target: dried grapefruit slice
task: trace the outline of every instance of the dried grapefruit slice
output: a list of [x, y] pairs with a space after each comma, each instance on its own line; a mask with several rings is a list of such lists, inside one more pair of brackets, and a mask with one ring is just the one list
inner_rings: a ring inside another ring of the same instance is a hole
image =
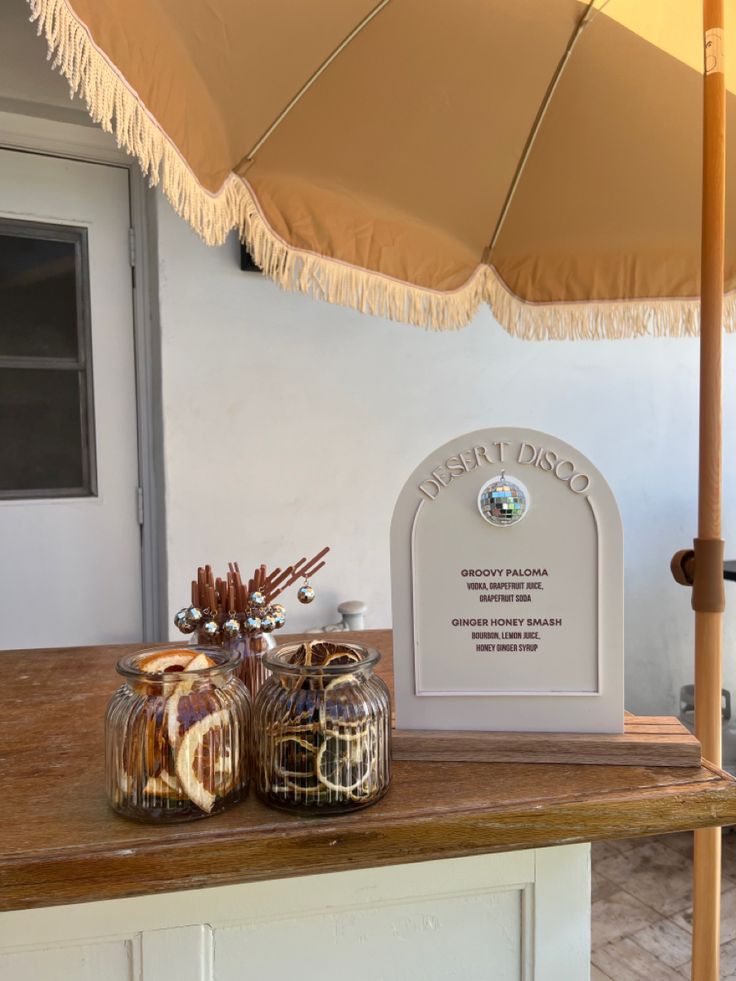
[[[166, 726], [169, 742], [173, 748], [178, 744], [182, 728], [188, 728], [196, 719], [210, 713], [213, 709], [211, 702], [208, 698], [200, 699], [202, 705], [187, 705], [188, 712], [182, 712], [182, 699], [191, 694], [197, 679], [194, 677], [182, 677], [170, 694], [166, 708]], [[213, 666], [215, 662], [203, 652], [192, 658], [183, 673], [185, 675]]]
[[200, 652], [190, 659], [184, 670], [188, 673], [197, 670], [201, 670], [205, 668], [213, 666], [216, 662], [204, 652]]
[[186, 669], [194, 658], [191, 652], [181, 649], [154, 652], [138, 661], [138, 668], [150, 674], [157, 674], [165, 672], [181, 672]]
[[159, 777], [169, 788], [178, 792], [180, 791], [179, 783], [175, 775], [170, 773], [163, 769]]
[[229, 767], [230, 773], [225, 776], [222, 772], [222, 760], [230, 743], [230, 714], [225, 710], [219, 710], [204, 717], [187, 730], [181, 739], [176, 755], [176, 774], [184, 791], [191, 801], [207, 813], [211, 811], [218, 795], [224, 795], [234, 784], [234, 767]]
[[144, 782], [150, 776], [158, 776], [161, 770], [166, 768], [169, 751], [165, 730], [163, 725], [166, 700], [159, 698], [147, 698], [138, 713], [135, 704], [120, 751], [120, 761], [123, 768], [134, 782]]
[[149, 777], [143, 789], [143, 793], [151, 796], [155, 796], [166, 799], [171, 799], [184, 800], [185, 796], [180, 787], [176, 777], [165, 771], [162, 771], [157, 777]]

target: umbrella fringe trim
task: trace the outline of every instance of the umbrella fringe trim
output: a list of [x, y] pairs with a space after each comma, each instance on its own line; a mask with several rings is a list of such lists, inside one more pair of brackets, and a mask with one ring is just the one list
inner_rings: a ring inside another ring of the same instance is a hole
[[93, 121], [136, 158], [152, 186], [160, 186], [176, 212], [189, 223], [207, 245], [220, 245], [235, 227], [262, 271], [286, 290], [296, 290], [330, 302], [352, 307], [360, 311], [438, 330], [455, 329], [468, 323], [483, 300], [486, 267], [480, 266], [462, 287], [454, 291], [432, 290], [289, 245], [273, 230], [260, 210], [247, 181], [232, 172], [217, 193], [204, 188], [177, 147], [146, 108], [141, 98], [96, 44], [88, 28], [65, 0], [29, 0], [32, 21], [37, 21], [37, 32], [45, 36], [52, 67], [60, 69], [73, 91], [82, 98]]
[[[495, 318], [512, 334], [523, 339], [540, 340], [610, 340], [650, 336], [661, 337], [698, 337], [700, 326], [700, 302], [698, 298], [645, 298], [628, 300], [566, 301], [539, 303], [525, 301], [510, 290], [493, 267], [488, 267], [485, 298], [492, 310]], [[736, 293], [728, 293], [724, 298], [724, 327], [729, 332], [736, 332]]]
[[[631, 300], [537, 303], [525, 301], [510, 290], [493, 267], [479, 266], [467, 282], [455, 291], [438, 291], [418, 286], [329, 257], [293, 247], [278, 236], [264, 217], [247, 183], [242, 181], [246, 192], [241, 220], [241, 234], [258, 266], [283, 289], [307, 293], [313, 297], [356, 309], [361, 312], [437, 330], [458, 329], [468, 324], [483, 301], [489, 304], [497, 321], [512, 335], [526, 340], [609, 340], [650, 336], [694, 337], [699, 334], [700, 304], [697, 298], [652, 298]], [[736, 331], [736, 293], [724, 297], [724, 325], [729, 332]]]
[[68, 82], [72, 93], [77, 93], [85, 103], [91, 119], [105, 131], [113, 135], [117, 143], [137, 159], [151, 186], [160, 185], [176, 212], [189, 223], [208, 246], [221, 244], [237, 223], [240, 206], [235, 185], [237, 178], [231, 173], [219, 191], [211, 192], [202, 186], [179, 150], [147, 109], [138, 94], [97, 46], [88, 28], [64, 0], [29, 0], [32, 21], [37, 22], [37, 32], [45, 37], [52, 68], [59, 69]]
[[[48, 56], [87, 105], [90, 117], [136, 158], [152, 186], [159, 184], [177, 213], [189, 223], [208, 246], [221, 244], [233, 228], [237, 228], [258, 266], [281, 287], [378, 316], [439, 330], [457, 329], [468, 323], [485, 300], [502, 327], [522, 339], [613, 339], [646, 336], [696, 336], [699, 331], [699, 300], [691, 298], [585, 302], [534, 303], [523, 300], [509, 289], [492, 266], [479, 265], [464, 285], [453, 291], [433, 290], [287, 244], [273, 229], [261, 211], [247, 181], [232, 172], [217, 193], [203, 187], [178, 149], [147, 109], [139, 96], [95, 43], [87, 26], [77, 17], [66, 0], [30, 0], [31, 18], [48, 43]], [[724, 304], [725, 329], [736, 331], [736, 294], [727, 294]]]
[[441, 291], [419, 286], [327, 256], [291, 246], [274, 231], [261, 211], [246, 181], [240, 178], [245, 195], [240, 219], [241, 237], [246, 244], [254, 261], [266, 275], [287, 291], [298, 291], [332, 303], [350, 307], [364, 313], [438, 330], [458, 329], [468, 324], [484, 299], [487, 267], [479, 266], [463, 286], [453, 291]]

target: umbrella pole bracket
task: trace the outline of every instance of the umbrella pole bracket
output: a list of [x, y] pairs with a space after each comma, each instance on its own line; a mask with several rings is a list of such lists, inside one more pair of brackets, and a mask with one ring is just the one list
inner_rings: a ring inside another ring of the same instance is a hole
[[695, 538], [694, 548], [677, 551], [671, 561], [671, 570], [674, 578], [679, 584], [692, 587], [692, 609], [698, 612], [711, 613], [722, 613], [725, 609], [725, 593], [723, 576], [724, 540], [711, 538]]
[[670, 565], [673, 577], [678, 584], [692, 587], [694, 583], [694, 549], [685, 549], [677, 551], [673, 556]]

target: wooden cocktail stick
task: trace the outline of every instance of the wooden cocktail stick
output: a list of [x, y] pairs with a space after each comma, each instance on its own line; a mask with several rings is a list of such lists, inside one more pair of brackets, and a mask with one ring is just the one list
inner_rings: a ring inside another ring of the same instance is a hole
[[268, 604], [299, 579], [306, 579], [314, 575], [325, 566], [324, 556], [331, 550], [326, 546], [309, 560], [304, 555], [296, 562], [284, 568], [277, 567], [269, 573], [265, 562], [254, 569], [253, 574], [247, 582], [243, 582], [238, 562], [229, 562], [225, 578], [215, 577], [211, 564], [198, 567], [196, 580], [192, 580], [192, 604], [202, 609], [207, 609], [210, 615], [222, 622], [232, 613], [244, 614], [247, 608], [249, 595], [256, 591], [262, 592]]

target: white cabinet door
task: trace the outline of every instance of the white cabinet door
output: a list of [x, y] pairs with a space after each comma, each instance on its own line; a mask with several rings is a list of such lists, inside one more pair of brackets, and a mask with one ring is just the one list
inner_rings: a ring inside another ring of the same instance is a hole
[[130, 221], [127, 169], [10, 150], [0, 152], [0, 509], [2, 648], [17, 648], [134, 642], [142, 637], [141, 548], [137, 503], [138, 461], [132, 291], [128, 230]]
[[130, 981], [262, 981], [318, 981], [341, 976], [356, 981], [588, 981], [590, 937], [590, 877], [588, 845], [572, 846], [396, 866], [24, 912], [0, 914], [0, 978], [31, 978], [37, 981], [87, 981], [87, 975], [66, 968], [32, 974], [26, 964], [38, 965], [38, 949], [67, 951], [72, 940], [107, 959], [112, 967], [99, 977], [116, 981], [113, 938], [130, 944]]

